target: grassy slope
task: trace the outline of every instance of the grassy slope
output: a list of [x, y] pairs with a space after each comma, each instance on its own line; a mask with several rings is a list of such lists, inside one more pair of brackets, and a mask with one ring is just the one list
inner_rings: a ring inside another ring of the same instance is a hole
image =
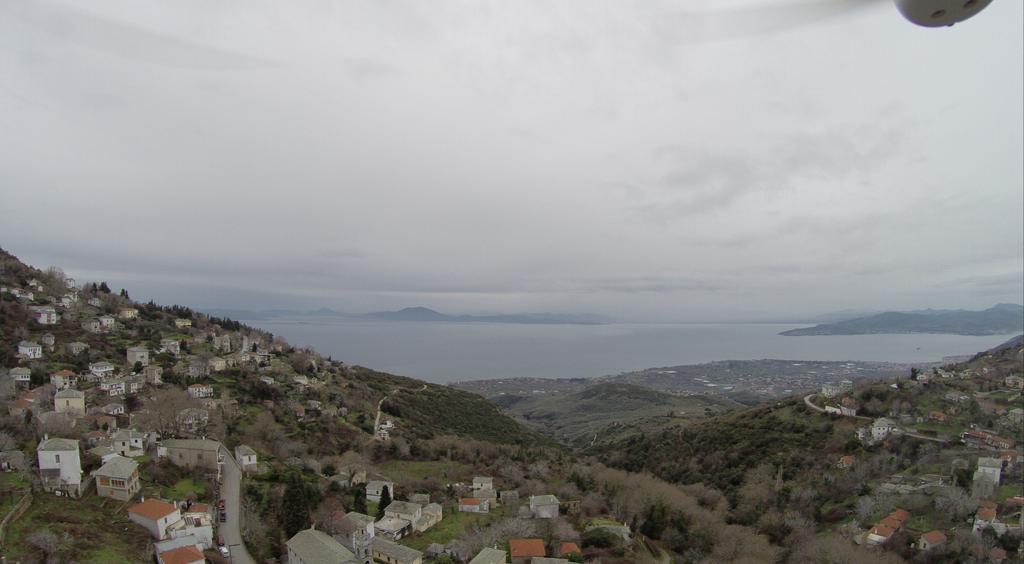
[[415, 438], [429, 438], [447, 435], [452, 435], [504, 444], [550, 445], [551, 441], [501, 412], [496, 406], [479, 395], [449, 387], [429, 384], [409, 378], [382, 373], [355, 366], [352, 373], [358, 380], [375, 382], [374, 386], [388, 396], [383, 405], [383, 412], [399, 419], [402, 435]]
[[558, 440], [570, 444], [583, 445], [593, 439], [594, 435], [604, 433], [609, 426], [628, 425], [647, 418], [672, 419], [678, 421], [697, 419], [733, 408], [737, 405], [729, 400], [699, 396], [676, 396], [629, 384], [606, 383], [592, 386], [581, 391], [561, 394], [549, 394], [520, 398], [515, 401], [506, 403], [506, 410]]
[[596, 444], [592, 450], [603, 462], [632, 471], [648, 471], [667, 481], [682, 483], [705, 483], [727, 493], [734, 493], [740, 484], [746, 471], [761, 463], [781, 465], [785, 472], [812, 466], [820, 461], [823, 452], [837, 431], [831, 421], [810, 415], [799, 400], [790, 400], [773, 405], [739, 410], [686, 426], [670, 425]]

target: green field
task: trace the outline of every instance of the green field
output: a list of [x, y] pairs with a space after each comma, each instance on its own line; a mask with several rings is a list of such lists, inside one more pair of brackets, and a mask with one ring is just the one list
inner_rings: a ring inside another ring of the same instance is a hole
[[178, 500], [186, 499], [191, 493], [195, 493], [197, 497], [202, 497], [205, 492], [205, 488], [204, 484], [195, 481], [191, 478], [186, 478], [176, 482], [174, 486], [169, 488], [165, 488], [165, 497], [169, 499]]
[[476, 526], [485, 526], [497, 517], [492, 514], [463, 513], [454, 511], [447, 514], [440, 523], [423, 533], [416, 533], [401, 540], [400, 543], [418, 550], [424, 550], [432, 543], [446, 544]]
[[145, 529], [129, 521], [125, 512], [115, 513], [113, 508], [120, 507], [121, 503], [91, 495], [78, 500], [40, 493], [35, 494], [31, 505], [23, 516], [11, 524], [4, 547], [5, 555], [8, 561], [18, 561], [33, 562], [41, 560], [42, 552], [29, 542], [31, 534], [41, 530], [47, 530], [58, 537], [58, 550], [54, 557], [55, 561], [66, 561], [72, 559], [83, 562], [139, 562], [148, 561], [150, 557], [147, 552], [151, 537]]

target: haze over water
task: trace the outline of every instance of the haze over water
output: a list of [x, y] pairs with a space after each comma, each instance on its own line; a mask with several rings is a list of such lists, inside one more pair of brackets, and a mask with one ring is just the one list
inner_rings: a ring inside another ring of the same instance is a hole
[[974, 336], [915, 334], [794, 337], [779, 336], [779, 332], [803, 326], [788, 324], [663, 324], [537, 325], [472, 323], [395, 322], [315, 317], [295, 317], [242, 321], [282, 336], [295, 346], [309, 346], [337, 360], [438, 383], [466, 380], [523, 377], [567, 378], [600, 376], [638, 369], [726, 360], [774, 359], [851, 361], [936, 362], [947, 356], [973, 354], [1002, 343], [1014, 335]]

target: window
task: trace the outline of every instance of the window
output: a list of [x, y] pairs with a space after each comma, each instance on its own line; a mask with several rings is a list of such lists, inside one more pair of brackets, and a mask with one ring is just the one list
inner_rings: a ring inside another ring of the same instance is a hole
[[55, 455], [55, 462], [59, 464], [60, 462], [60, 455], [58, 454], [59, 455]]

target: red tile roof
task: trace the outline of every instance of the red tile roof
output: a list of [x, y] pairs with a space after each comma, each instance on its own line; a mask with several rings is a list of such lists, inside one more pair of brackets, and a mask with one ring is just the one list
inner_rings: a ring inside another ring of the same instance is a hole
[[513, 558], [540, 557], [544, 557], [546, 553], [544, 542], [540, 539], [513, 539], [509, 541], [510, 554]]
[[997, 513], [995, 507], [985, 506], [978, 508], [976, 516], [979, 519], [986, 521], [993, 521], [996, 517]]
[[880, 536], [884, 538], [889, 538], [895, 531], [891, 528], [883, 524], [878, 524], [870, 530], [870, 533], [874, 535]]
[[945, 534], [941, 531], [937, 530], [933, 530], [925, 533], [920, 537], [924, 540], [929, 544], [934, 545], [940, 544], [945, 542], [947, 538]]
[[902, 522], [891, 515], [886, 517], [879, 522], [879, 525], [883, 525], [890, 528], [894, 530], [899, 530], [902, 526]]
[[572, 542], [562, 542], [559, 548], [558, 556], [565, 556], [571, 554], [580, 554], [582, 553], [579, 547], [576, 543]]
[[205, 562], [205, 558], [202, 552], [198, 550], [195, 546], [186, 546], [166, 551], [160, 554], [160, 558], [164, 564], [191, 564], [197, 562]]
[[172, 513], [177, 509], [173, 504], [151, 498], [128, 508], [128, 512], [138, 514], [148, 519], [155, 521]]
[[894, 518], [898, 520], [902, 523], [906, 522], [910, 517], [910, 513], [903, 509], [896, 509], [888, 516]]
[[477, 498], [459, 498], [459, 506], [468, 505], [479, 505], [481, 501]]

